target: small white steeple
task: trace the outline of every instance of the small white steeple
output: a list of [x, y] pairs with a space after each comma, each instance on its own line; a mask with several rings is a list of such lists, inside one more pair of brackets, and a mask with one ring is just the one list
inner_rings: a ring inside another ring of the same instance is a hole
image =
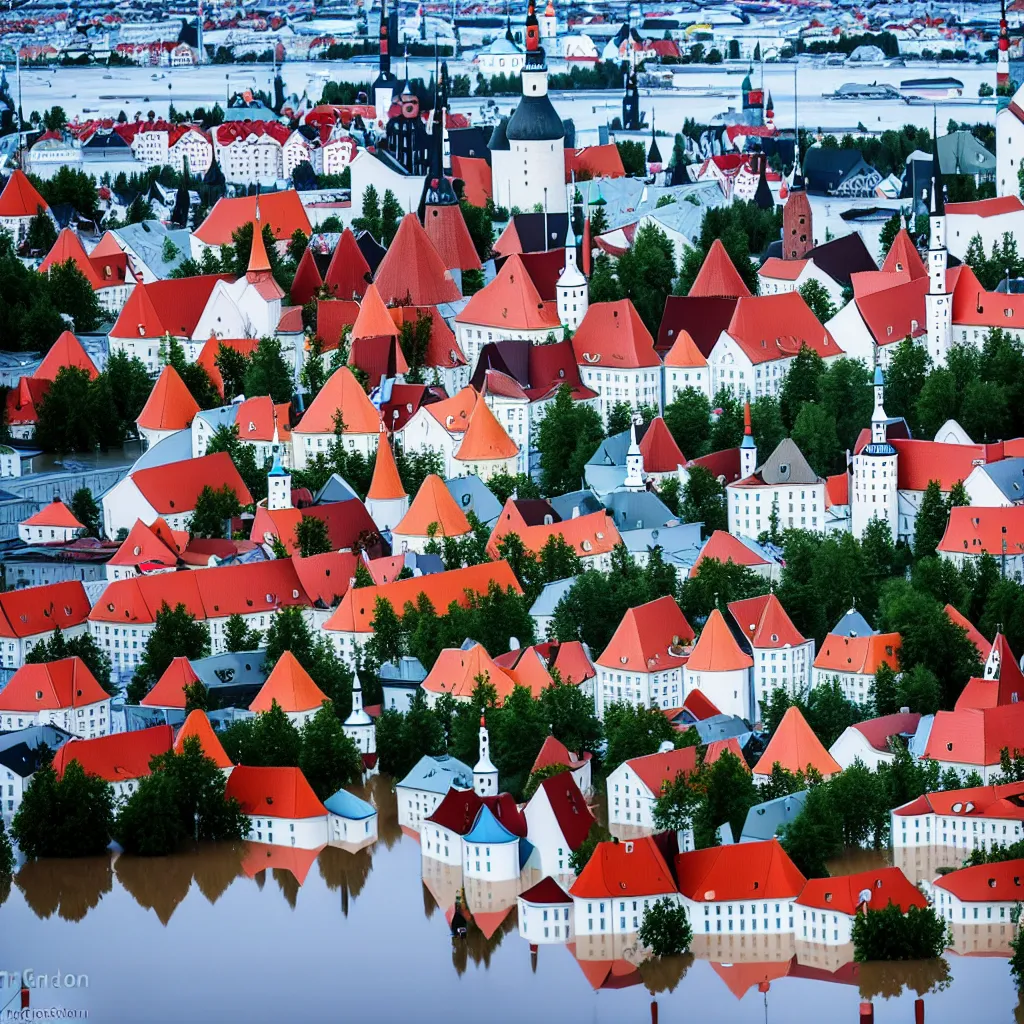
[[874, 408], [872, 415], [872, 444], [883, 444], [887, 442], [886, 430], [887, 418], [884, 408], [884, 381], [880, 364], [876, 365], [873, 378]]
[[556, 302], [559, 318], [563, 326], [575, 332], [586, 313], [589, 305], [587, 280], [577, 265], [576, 239], [572, 222], [575, 188], [574, 179], [570, 184], [567, 199], [568, 218], [565, 246], [565, 260], [563, 269], [556, 283]]
[[498, 770], [491, 760], [489, 752], [489, 735], [485, 722], [485, 717], [482, 713], [480, 721], [479, 738], [479, 759], [474, 768], [474, 790], [479, 797], [494, 796], [498, 794]]
[[272, 511], [292, 508], [291, 489], [291, 474], [281, 466], [278, 456], [275, 454], [273, 463], [268, 475], [268, 488], [267, 509]]
[[745, 479], [753, 475], [757, 466], [757, 449], [752, 434], [750, 404], [748, 399], [744, 406], [744, 434], [740, 448], [740, 457], [741, 461], [740, 478]]
[[375, 722], [363, 708], [361, 681], [357, 673], [353, 681], [352, 700], [352, 711], [343, 724], [343, 732], [352, 739], [361, 754], [372, 754], [376, 752], [375, 733]]
[[626, 459], [626, 475], [623, 485], [626, 490], [633, 491], [641, 491], [645, 489], [645, 478], [643, 457], [636, 436], [636, 424], [635, 419], [630, 426], [630, 444]]

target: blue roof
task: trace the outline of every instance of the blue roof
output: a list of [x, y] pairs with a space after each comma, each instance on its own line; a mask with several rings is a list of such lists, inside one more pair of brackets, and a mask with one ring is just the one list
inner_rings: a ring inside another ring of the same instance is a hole
[[[585, 515], [603, 510], [604, 506], [592, 490], [588, 488], [556, 496], [549, 499], [549, 503], [562, 520], [572, 519], [574, 509], [578, 509], [580, 515]], [[618, 471], [620, 475], [619, 484], [624, 478], [625, 470], [622, 466]]]
[[329, 812], [343, 818], [355, 820], [365, 819], [376, 813], [372, 805], [344, 789], [340, 789], [324, 801], [324, 805]]
[[446, 794], [456, 781], [468, 788], [472, 785], [473, 772], [470, 767], [457, 759], [446, 755], [433, 756], [425, 754], [408, 774], [398, 783], [398, 787], [409, 788], [442, 794]]
[[875, 633], [864, 617], [855, 609], [851, 608], [837, 623], [830, 632], [836, 635], [851, 637], [866, 637]]
[[568, 593], [575, 581], [575, 577], [569, 577], [545, 584], [537, 598], [530, 608], [530, 615], [535, 617], [553, 615], [556, 607], [563, 597]]
[[1015, 504], [1024, 500], [1024, 458], [1016, 457], [985, 465], [983, 471], [1006, 498]]
[[454, 478], [445, 481], [445, 486], [464, 514], [473, 511], [483, 524], [490, 526], [497, 522], [502, 506], [492, 491], [478, 477], [472, 475], [465, 477]]
[[776, 835], [780, 827], [796, 818], [801, 811], [808, 794], [808, 790], [803, 790], [755, 805], [749, 809], [743, 827], [740, 842], [749, 842], [769, 840]]
[[880, 365], [876, 365], [873, 378], [873, 386], [883, 386], [884, 382], [883, 377], [882, 370]]
[[485, 805], [480, 810], [472, 827], [464, 838], [466, 842], [498, 844], [517, 841], [518, 837], [513, 834], [498, 821], [489, 808]]
[[277, 453], [275, 452], [272, 466], [267, 476], [287, 476], [288, 474], [286, 470], [282, 467]]

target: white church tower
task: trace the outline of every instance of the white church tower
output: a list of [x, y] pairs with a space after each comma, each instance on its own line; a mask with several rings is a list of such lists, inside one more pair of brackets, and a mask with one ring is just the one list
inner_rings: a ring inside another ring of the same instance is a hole
[[489, 735], [485, 722], [485, 716], [481, 715], [479, 734], [479, 759], [474, 768], [474, 792], [482, 797], [498, 795], [498, 770], [491, 760], [489, 750]]
[[288, 509], [292, 508], [291, 487], [291, 474], [281, 466], [278, 456], [275, 454], [272, 466], [268, 473], [268, 488], [267, 509], [271, 511]]
[[563, 269], [556, 283], [556, 301], [559, 318], [562, 325], [572, 331], [577, 330], [587, 311], [589, 303], [587, 280], [577, 265], [576, 241], [572, 223], [573, 204], [570, 200], [568, 207], [568, 222], [565, 243], [565, 261]]
[[951, 311], [952, 296], [947, 292], [946, 275], [947, 268], [946, 225], [942, 177], [939, 160], [937, 139], [933, 139], [933, 155], [929, 202], [929, 247], [927, 252], [929, 287], [926, 297], [926, 323], [928, 351], [934, 366], [941, 367], [945, 365], [948, 352], [952, 342]]
[[746, 479], [755, 473], [757, 466], [757, 447], [752, 435], [750, 403], [747, 399], [744, 408], [744, 434], [740, 448], [740, 480]]
[[353, 681], [352, 702], [352, 711], [343, 724], [343, 731], [354, 743], [360, 754], [376, 754], [375, 723], [363, 707], [361, 683], [358, 673]]
[[881, 367], [876, 365], [873, 383], [875, 401], [871, 425], [871, 440], [852, 460], [852, 478], [850, 487], [851, 525], [853, 536], [860, 540], [872, 519], [881, 519], [889, 524], [892, 541], [896, 541], [899, 535], [897, 453], [887, 439], [887, 419], [884, 407], [884, 384]]
[[548, 96], [548, 69], [540, 42], [540, 31], [533, 0], [529, 0], [526, 22], [526, 58], [521, 74], [522, 96], [505, 129], [509, 152], [498, 168], [492, 164], [493, 193], [495, 197], [508, 197], [508, 209], [517, 208], [522, 212], [531, 212], [536, 206], [548, 213], [567, 213], [565, 186], [564, 127]]
[[636, 432], [636, 423], [634, 419], [630, 426], [630, 444], [626, 459], [626, 475], [623, 485], [624, 489], [637, 492], [645, 490], [645, 477], [643, 456], [637, 441]]

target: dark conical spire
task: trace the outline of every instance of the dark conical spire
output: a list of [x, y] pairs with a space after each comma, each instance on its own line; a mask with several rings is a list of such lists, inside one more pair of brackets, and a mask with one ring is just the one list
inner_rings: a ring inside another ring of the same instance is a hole
[[387, 0], [381, 0], [381, 8], [379, 38], [380, 43], [379, 58], [379, 70], [381, 75], [386, 77], [390, 75], [391, 66], [390, 57], [389, 24], [389, 17], [387, 9]]
[[938, 147], [937, 124], [937, 112], [933, 119], [932, 164], [930, 180], [929, 214], [933, 216], [943, 216], [945, 212], [944, 207], [944, 186], [940, 164]]

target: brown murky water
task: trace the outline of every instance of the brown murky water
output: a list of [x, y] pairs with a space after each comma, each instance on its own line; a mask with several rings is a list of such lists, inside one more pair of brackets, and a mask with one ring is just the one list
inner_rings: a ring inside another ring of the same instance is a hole
[[[984, 1024], [1024, 1020], [1004, 957], [990, 954], [1005, 947], [1005, 936], [967, 935], [962, 949], [984, 955], [954, 956], [926, 964], [852, 964], [849, 949], [828, 949], [765, 935], [763, 947], [750, 935], [726, 945], [695, 946], [689, 955], [639, 967], [594, 947], [541, 946], [535, 957], [518, 933], [514, 903], [506, 914], [478, 914], [465, 941], [453, 945], [444, 912], [421, 877], [419, 843], [399, 828], [388, 780], [376, 779], [370, 791], [381, 813], [379, 842], [356, 853], [330, 847], [317, 854], [245, 843], [202, 848], [163, 860], [116, 857], [26, 864], [16, 875], [10, 893], [0, 893], [0, 971], [31, 970], [63, 984], [33, 989], [30, 1008], [88, 1011], [88, 1020], [103, 1022], [290, 1022], [351, 1020], [441, 1022], [649, 1022], [767, 1022], [771, 1024], [858, 1024], [862, 999], [873, 1001], [876, 1024], [913, 1024], [919, 996], [927, 1024]], [[856, 853], [835, 866], [854, 871], [878, 862], [877, 855]], [[0, 1021], [8, 1020], [5, 1005], [17, 993], [0, 986]]]

